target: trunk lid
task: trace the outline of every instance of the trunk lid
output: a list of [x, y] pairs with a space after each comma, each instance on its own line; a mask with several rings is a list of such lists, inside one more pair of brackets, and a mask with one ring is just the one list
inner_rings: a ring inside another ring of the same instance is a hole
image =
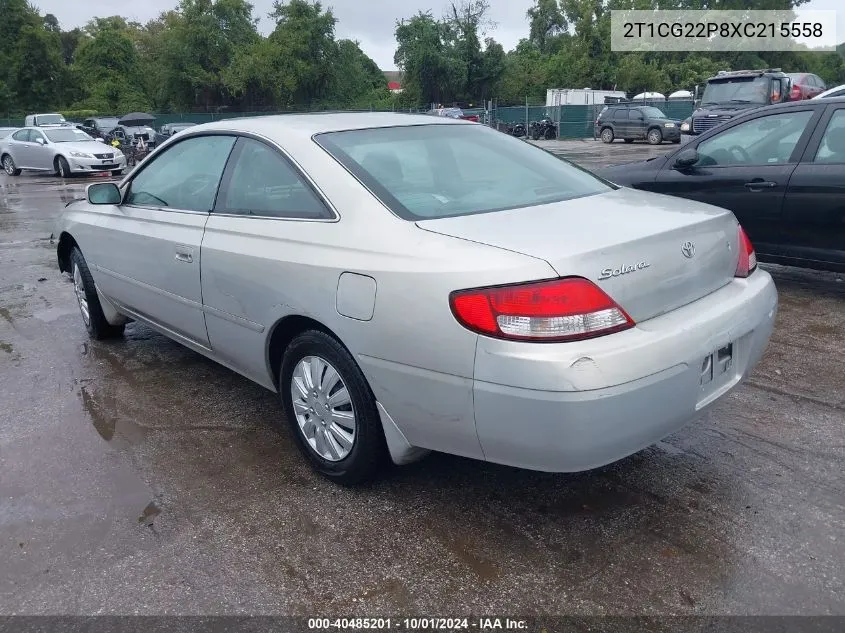
[[734, 278], [738, 258], [737, 223], [731, 211], [683, 199], [623, 188], [608, 193], [561, 202], [499, 212], [419, 221], [416, 226], [424, 230], [501, 248], [546, 260], [559, 276], [581, 276], [595, 282], [639, 323], [692, 302], [724, 286]]

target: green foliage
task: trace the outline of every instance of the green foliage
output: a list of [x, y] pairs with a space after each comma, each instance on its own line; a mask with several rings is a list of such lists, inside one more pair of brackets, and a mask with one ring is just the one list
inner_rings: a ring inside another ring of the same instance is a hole
[[84, 109], [86, 110], [60, 110], [59, 113], [63, 115], [67, 120], [76, 120], [99, 116], [97, 115], [101, 114], [96, 110]]
[[669, 4], [655, 0], [535, 0], [525, 15], [525, 38], [509, 53], [487, 35], [489, 0], [450, 0], [442, 17], [424, 11], [397, 22], [395, 64], [402, 70], [402, 94], [390, 93], [384, 74], [355, 41], [335, 38], [336, 19], [330, 9], [317, 0], [276, 0], [272, 8], [273, 31], [265, 37], [258, 33], [254, 7], [246, 0], [171, 0], [175, 7], [143, 25], [117, 15], [93, 17], [84, 27], [64, 31], [53, 14], [42, 15], [26, 0], [0, 0], [0, 114], [64, 110], [67, 117], [80, 118], [96, 113], [121, 114], [130, 111], [180, 112], [201, 111], [221, 116], [237, 111], [309, 109], [415, 109], [423, 104], [480, 103], [495, 98], [501, 105], [543, 102], [547, 88], [615, 88], [629, 92], [691, 90], [721, 69], [771, 66], [790, 72], [815, 72], [831, 85], [845, 83], [845, 43], [834, 53], [794, 52], [764, 53], [614, 53], [609, 46], [611, 9], [654, 8], [786, 9], [803, 4], [806, 0], [672, 0]]

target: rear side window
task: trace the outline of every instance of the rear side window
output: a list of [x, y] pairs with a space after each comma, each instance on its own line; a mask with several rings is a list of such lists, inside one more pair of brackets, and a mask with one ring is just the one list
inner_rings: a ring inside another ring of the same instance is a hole
[[21, 130], [16, 132], [12, 135], [12, 139], [16, 141], [27, 142], [29, 139], [30, 130]]
[[840, 164], [845, 163], [845, 109], [839, 109], [834, 112], [830, 119], [821, 142], [813, 162], [820, 163]]
[[510, 136], [480, 125], [414, 125], [325, 133], [316, 136], [317, 142], [347, 168], [397, 215], [409, 221], [449, 217], [545, 204], [611, 191], [613, 187], [589, 173], [541, 149]]
[[261, 142], [247, 138], [240, 138], [234, 151], [218, 197], [214, 212], [285, 218], [317, 219], [334, 217], [288, 161], [277, 151]]

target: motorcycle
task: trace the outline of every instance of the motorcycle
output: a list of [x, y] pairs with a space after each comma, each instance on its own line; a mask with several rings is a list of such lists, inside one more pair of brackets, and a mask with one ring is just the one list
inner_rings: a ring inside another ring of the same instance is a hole
[[519, 138], [527, 136], [525, 125], [522, 123], [515, 123], [510, 130], [510, 134], [515, 137]]
[[531, 137], [533, 140], [537, 140], [541, 138], [548, 140], [556, 138], [557, 134], [557, 130], [553, 121], [550, 118], [546, 117], [537, 122], [532, 122], [530, 126]]

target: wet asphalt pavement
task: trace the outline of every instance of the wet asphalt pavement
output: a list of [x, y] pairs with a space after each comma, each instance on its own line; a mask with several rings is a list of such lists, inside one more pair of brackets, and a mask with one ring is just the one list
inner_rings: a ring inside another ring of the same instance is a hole
[[[285, 427], [275, 395], [138, 324], [130, 324], [124, 339], [103, 344], [87, 340], [69, 280], [59, 274], [50, 235], [64, 202], [81, 195], [88, 180], [26, 175], [0, 180], [0, 613], [37, 614], [292, 614], [312, 616], [522, 614], [845, 614], [845, 283], [840, 275], [771, 267], [780, 292], [780, 312], [769, 350], [749, 381], [702, 420], [637, 455], [596, 471], [572, 475], [537, 474], [439, 454], [390, 473], [368, 489], [341, 489], [310, 472]], [[648, 146], [575, 141], [555, 143], [556, 150], [587, 166], [602, 166], [656, 152]]]

